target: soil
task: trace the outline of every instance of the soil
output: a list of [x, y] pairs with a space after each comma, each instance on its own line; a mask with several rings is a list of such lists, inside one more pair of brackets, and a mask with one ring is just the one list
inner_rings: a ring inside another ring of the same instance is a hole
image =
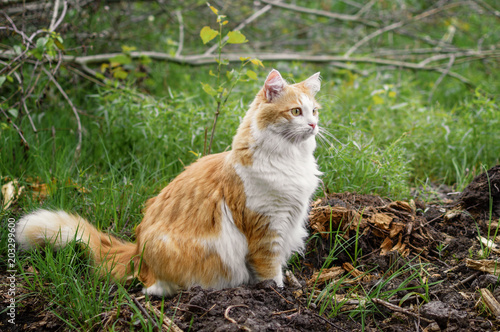
[[[419, 187], [414, 190], [414, 199], [409, 202], [392, 201], [383, 197], [350, 193], [331, 194], [313, 203], [310, 216], [310, 233], [315, 234], [308, 243], [306, 253], [289, 266], [285, 288], [279, 288], [271, 281], [218, 291], [196, 287], [169, 298], [162, 299], [154, 297], [147, 302], [139, 287], [131, 289], [130, 296], [149, 320], [160, 312], [163, 303], [165, 317], [173, 319], [172, 323], [164, 321], [163, 330], [176, 328], [186, 331], [405, 331], [500, 331], [500, 311], [495, 314], [495, 305], [500, 310], [500, 282], [495, 269], [489, 271], [486, 262], [490, 260], [499, 260], [500, 249], [493, 244], [491, 252], [485, 253], [485, 244], [478, 237], [494, 239], [500, 216], [500, 165], [476, 177], [462, 193], [455, 193], [448, 187], [436, 187], [426, 191]], [[62, 331], [68, 329], [59, 318], [46, 308], [51, 305], [41, 297], [18, 294], [19, 305], [14, 328], [7, 322], [9, 318], [4, 311], [9, 302], [5, 291], [0, 292], [0, 330], [25, 331]], [[103, 313], [103, 324], [95, 330], [107, 330], [112, 326], [117, 330], [129, 330], [131, 315], [129, 306], [122, 306], [120, 312]], [[0, 269], [0, 284], [9, 285], [7, 269], [3, 265]], [[491, 292], [493, 301], [485, 301], [487, 291]], [[322, 295], [329, 289], [337, 289], [326, 296]], [[336, 233], [342, 235], [342, 242], [334, 237]]]

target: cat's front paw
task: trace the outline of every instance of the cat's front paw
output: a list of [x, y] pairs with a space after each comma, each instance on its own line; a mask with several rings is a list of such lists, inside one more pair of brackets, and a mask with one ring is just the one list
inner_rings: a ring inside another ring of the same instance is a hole
[[280, 270], [279, 274], [276, 275], [273, 279], [276, 283], [279, 288], [283, 288], [284, 287], [283, 276], [282, 272]]

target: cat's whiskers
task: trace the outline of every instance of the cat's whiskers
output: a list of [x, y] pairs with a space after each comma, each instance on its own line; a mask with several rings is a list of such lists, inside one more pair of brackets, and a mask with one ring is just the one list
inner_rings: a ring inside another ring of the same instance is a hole
[[338, 149], [334, 146], [333, 142], [328, 138], [331, 138], [342, 146], [346, 146], [344, 144], [339, 141], [336, 137], [323, 127], [319, 127], [319, 131], [317, 135], [319, 142], [323, 145], [329, 148], [331, 148], [337, 153], [339, 153]]

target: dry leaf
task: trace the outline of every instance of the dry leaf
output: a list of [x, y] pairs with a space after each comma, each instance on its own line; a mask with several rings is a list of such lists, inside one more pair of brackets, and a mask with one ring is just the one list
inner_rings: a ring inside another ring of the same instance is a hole
[[[3, 198], [3, 209], [7, 209], [11, 204], [15, 202], [20, 195], [24, 189], [24, 186], [18, 187], [18, 182], [17, 180], [13, 180], [2, 186], [1, 190]], [[15, 189], [18, 188], [17, 190]]]
[[346, 271], [341, 267], [336, 266], [325, 270], [319, 271], [313, 274], [311, 278], [307, 281], [307, 286], [311, 286], [315, 284], [320, 284], [325, 282], [336, 278], [343, 274]]

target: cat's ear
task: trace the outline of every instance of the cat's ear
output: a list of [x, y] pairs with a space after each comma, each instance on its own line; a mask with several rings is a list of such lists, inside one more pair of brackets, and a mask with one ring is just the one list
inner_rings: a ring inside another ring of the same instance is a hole
[[317, 72], [303, 82], [306, 87], [307, 88], [308, 88], [313, 96], [320, 90], [321, 85], [321, 81], [320, 72]]
[[278, 70], [273, 69], [269, 74], [266, 80], [264, 85], [264, 89], [267, 101], [270, 102], [281, 94], [285, 87], [287, 83], [286, 82], [282, 77]]

